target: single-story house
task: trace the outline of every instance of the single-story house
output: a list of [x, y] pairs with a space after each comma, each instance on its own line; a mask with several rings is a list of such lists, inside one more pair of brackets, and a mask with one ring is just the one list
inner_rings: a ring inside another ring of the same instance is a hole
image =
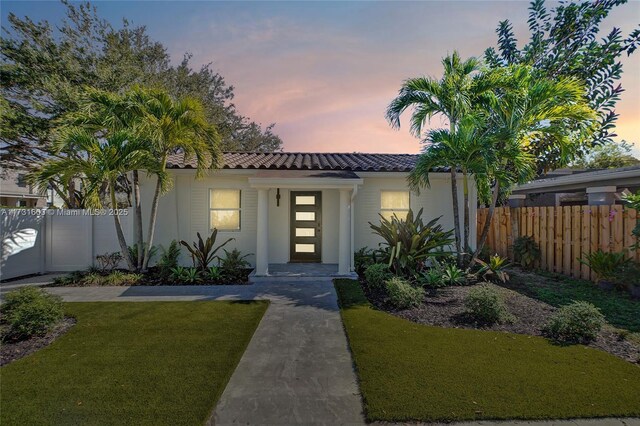
[[622, 195], [630, 193], [634, 193], [640, 190], [640, 165], [635, 165], [619, 168], [592, 170], [584, 170], [562, 169], [548, 174], [544, 177], [515, 187], [509, 199], [509, 204], [514, 207], [559, 206], [582, 205], [608, 205], [622, 203]]
[[[223, 166], [201, 179], [195, 179], [194, 163], [185, 162], [182, 154], [171, 155], [167, 165], [174, 179], [173, 189], [160, 200], [155, 243], [165, 245], [174, 239], [194, 241], [198, 231], [204, 238], [214, 227], [219, 230], [217, 244], [231, 237], [236, 239], [225, 248], [235, 248], [252, 255], [249, 259], [255, 268], [255, 277], [267, 276], [274, 271], [301, 263], [320, 263], [334, 268], [334, 275], [349, 275], [354, 269], [354, 251], [364, 247], [376, 248], [381, 239], [372, 233], [368, 222], [379, 222], [379, 215], [405, 214], [410, 208], [415, 212], [422, 209], [425, 222], [441, 215], [440, 223], [447, 229], [453, 228], [450, 172], [445, 168], [434, 170], [430, 178], [431, 186], [417, 193], [410, 192], [406, 178], [415, 165], [418, 155], [347, 153], [287, 153], [228, 152], [223, 154]], [[141, 182], [143, 206], [149, 208], [155, 185], [155, 177]], [[470, 191], [471, 218], [471, 246], [475, 246], [475, 215], [477, 200], [475, 184]], [[462, 206], [462, 182], [458, 181], [460, 201]], [[186, 265], [191, 259], [182, 259]]]

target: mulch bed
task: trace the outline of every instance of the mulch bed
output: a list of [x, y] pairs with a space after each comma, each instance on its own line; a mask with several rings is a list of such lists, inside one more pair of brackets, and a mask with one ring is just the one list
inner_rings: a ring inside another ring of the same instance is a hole
[[[517, 318], [514, 322], [489, 325], [476, 323], [465, 314], [464, 299], [473, 286], [453, 286], [429, 292], [423, 304], [419, 307], [403, 310], [396, 310], [387, 303], [383, 294], [368, 290], [366, 284], [362, 284], [369, 301], [379, 309], [408, 320], [418, 323], [441, 327], [454, 328], [480, 329], [538, 336], [543, 336], [543, 329], [550, 316], [555, 312], [557, 308], [509, 289], [491, 284], [503, 294], [507, 310]], [[607, 326], [601, 332], [597, 339], [588, 345], [600, 349], [633, 363], [640, 364], [640, 344], [625, 339], [617, 329]]]
[[0, 345], [0, 366], [4, 365], [24, 357], [32, 353], [49, 345], [60, 336], [66, 333], [76, 322], [75, 318], [66, 317], [56, 327], [44, 336], [36, 336], [25, 340], [11, 341], [3, 341]]

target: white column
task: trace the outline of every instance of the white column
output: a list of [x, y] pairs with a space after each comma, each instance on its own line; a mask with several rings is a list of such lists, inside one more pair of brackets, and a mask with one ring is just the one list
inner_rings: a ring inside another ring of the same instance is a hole
[[339, 261], [338, 270], [338, 274], [349, 274], [350, 270], [350, 263], [351, 255], [350, 251], [351, 243], [350, 214], [350, 189], [341, 189], [340, 192], [339, 219], [339, 250], [338, 257]]
[[269, 189], [258, 189], [257, 222], [257, 235], [256, 258], [256, 267], [255, 276], [264, 276], [268, 275], [268, 265], [269, 261], [268, 248], [268, 203]]

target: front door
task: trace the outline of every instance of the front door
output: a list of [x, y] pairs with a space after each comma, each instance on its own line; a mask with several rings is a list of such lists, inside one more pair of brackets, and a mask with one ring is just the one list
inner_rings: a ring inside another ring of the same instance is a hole
[[290, 262], [321, 262], [321, 218], [322, 206], [321, 199], [323, 194], [319, 191], [291, 191], [291, 217], [290, 221], [291, 225], [290, 234]]

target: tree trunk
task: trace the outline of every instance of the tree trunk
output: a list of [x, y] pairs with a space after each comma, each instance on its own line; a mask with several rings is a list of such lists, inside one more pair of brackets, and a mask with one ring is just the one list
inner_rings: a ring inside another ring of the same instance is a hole
[[488, 212], [486, 220], [483, 226], [482, 232], [475, 252], [470, 262], [469, 267], [473, 266], [485, 244], [489, 231], [491, 223], [497, 202], [498, 197], [500, 188], [500, 184], [497, 180], [492, 197], [492, 201]]
[[139, 183], [139, 175], [138, 170], [133, 170], [133, 192], [134, 210], [135, 220], [136, 236], [137, 254], [136, 265], [136, 269], [142, 269], [144, 257], [144, 244], [142, 228], [142, 222], [141, 199]]
[[451, 180], [451, 186], [453, 201], [454, 230], [456, 242], [457, 260], [458, 266], [461, 266], [462, 262], [461, 236], [459, 216], [458, 189], [457, 191], [457, 174], [455, 166], [451, 166], [451, 172], [450, 170]]
[[469, 251], [470, 215], [469, 197], [468, 176], [467, 172], [463, 170], [463, 179], [464, 213], [463, 245], [464, 254], [463, 259], [463, 264], [466, 262], [470, 253]]
[[119, 216], [117, 213], [117, 205], [114, 184], [116, 183], [112, 182], [109, 184], [110, 190], [110, 194], [112, 207], [114, 211], [114, 219], [118, 241], [121, 249], [122, 254], [127, 263], [129, 271], [133, 271], [135, 269], [131, 258], [129, 255], [129, 252], [122, 228]]
[[161, 189], [160, 178], [158, 177], [150, 214], [148, 233], [148, 238], [147, 242], [145, 246], [145, 252], [143, 264], [143, 271], [146, 271], [148, 268], [148, 264], [150, 260], [150, 250], [153, 243], [154, 233], [157, 215], [157, 210]]

